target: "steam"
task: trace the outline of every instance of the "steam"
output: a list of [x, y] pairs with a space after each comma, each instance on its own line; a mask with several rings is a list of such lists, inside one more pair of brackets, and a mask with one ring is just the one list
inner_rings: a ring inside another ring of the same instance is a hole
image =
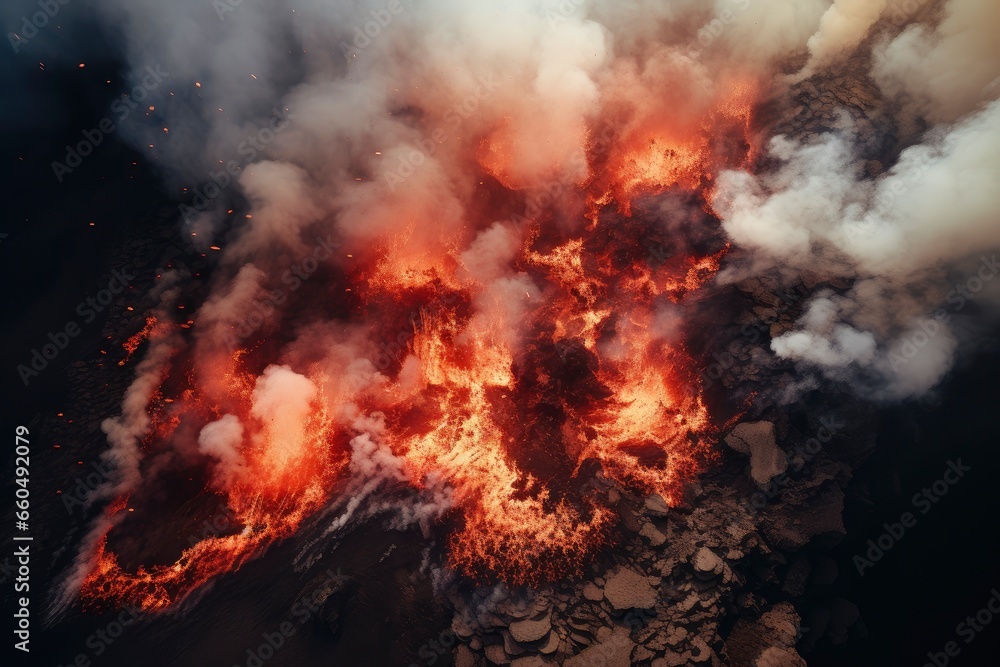
[[811, 57], [803, 70], [799, 75], [800, 78], [811, 75], [820, 67], [827, 66], [859, 44], [881, 15], [889, 0], [834, 0], [833, 4], [822, 16], [819, 29], [806, 43]]
[[217, 476], [219, 485], [223, 488], [228, 488], [245, 474], [245, 464], [240, 449], [243, 440], [244, 428], [236, 415], [226, 415], [216, 421], [208, 424], [201, 430], [198, 439], [199, 451], [216, 459], [218, 463]]
[[943, 8], [944, 16], [938, 25], [913, 24], [908, 26], [894, 39], [882, 42], [875, 50], [874, 76], [886, 94], [894, 99], [902, 98], [910, 103], [915, 111], [933, 123], [952, 123], [966, 116], [985, 101], [996, 99], [1000, 92], [998, 81], [1000, 74], [1000, 46], [994, 38], [996, 28], [1000, 23], [1000, 5], [972, 0], [950, 0]]
[[[934, 126], [903, 151], [888, 172], [876, 178], [864, 177], [864, 164], [850, 140], [850, 129], [806, 142], [778, 136], [769, 143], [769, 154], [782, 164], [775, 172], [756, 176], [741, 171], [721, 175], [716, 202], [730, 237], [753, 258], [728, 273], [729, 277], [777, 270], [792, 282], [803, 273], [850, 279], [855, 285], [840, 296], [816, 295], [795, 330], [776, 338], [770, 346], [778, 357], [796, 362], [805, 373], [816, 370], [826, 377], [848, 382], [867, 397], [892, 400], [918, 396], [934, 388], [951, 368], [964, 342], [955, 327], [965, 316], [948, 303], [967, 282], [986, 284], [997, 274], [987, 258], [1000, 246], [1000, 194], [992, 185], [1000, 175], [1000, 102], [980, 102], [987, 91], [977, 90], [961, 113], [951, 97], [948, 113], [959, 120]], [[922, 106], [931, 118], [942, 118], [942, 109], [925, 89]], [[978, 301], [985, 308], [997, 307], [995, 292], [983, 291]], [[949, 21], [957, 21], [958, 11], [968, 10], [985, 20], [978, 9], [949, 5]], [[912, 38], [906, 30], [884, 50], [891, 53]], [[978, 24], [969, 39], [1000, 25], [1000, 17], [992, 24]], [[950, 65], [960, 72], [968, 54], [962, 48]], [[976, 67], [975, 85], [991, 75]], [[1000, 75], [1000, 60], [992, 60], [992, 75]]]

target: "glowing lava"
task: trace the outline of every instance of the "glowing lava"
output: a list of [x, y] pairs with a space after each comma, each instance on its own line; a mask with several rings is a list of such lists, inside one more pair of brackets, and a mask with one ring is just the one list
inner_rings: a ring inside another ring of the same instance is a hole
[[[402, 353], [391, 355], [365, 387], [328, 376], [304, 362], [268, 367], [259, 378], [244, 368], [244, 355], [226, 356], [216, 352], [177, 358], [172, 380], [153, 399], [147, 445], [151, 454], [175, 438], [199, 443], [192, 464], [212, 471], [205, 492], [222, 495], [240, 525], [232, 534], [209, 537], [184, 550], [177, 562], [126, 569], [108, 545], [112, 528], [94, 547], [93, 567], [81, 590], [85, 599], [161, 609], [181, 600], [217, 574], [237, 569], [268, 546], [293, 534], [306, 519], [330, 501], [347, 467], [358, 416], [364, 413], [384, 426], [379, 440], [403, 464], [407, 483], [420, 490], [433, 480], [452, 489], [453, 510], [445, 522], [449, 565], [467, 575], [530, 585], [579, 571], [612, 533], [615, 512], [607, 506], [607, 487], [593, 479], [593, 471], [641, 493], [658, 493], [672, 506], [680, 500], [683, 486], [711, 460], [715, 430], [697, 384], [696, 364], [685, 349], [682, 334], [663, 322], [663, 307], [680, 302], [716, 274], [725, 246], [651, 261], [642, 223], [632, 218], [636, 200], [669, 191], [678, 193], [711, 218], [710, 193], [717, 170], [746, 163], [753, 156], [748, 134], [754, 87], [736, 83], [705, 117], [700, 129], [684, 134], [659, 127], [657, 133], [616, 135], [609, 150], [588, 156], [591, 176], [581, 187], [564, 187], [560, 196], [584, 217], [576, 226], [553, 226], [548, 208], [506, 226], [520, 240], [503, 275], [469, 277], [460, 250], [502, 214], [468, 222], [468, 237], [442, 239], [436, 252], [409, 241], [414, 231], [432, 220], [405, 220], [353, 274], [360, 315], [373, 339], [384, 322], [408, 322]], [[512, 150], [503, 127], [478, 150], [483, 169], [497, 178], [486, 186], [516, 197], [505, 161]], [[132, 499], [120, 497], [107, 511], [112, 518]], [[732, 146], [718, 147], [718, 136], [734, 137]]]

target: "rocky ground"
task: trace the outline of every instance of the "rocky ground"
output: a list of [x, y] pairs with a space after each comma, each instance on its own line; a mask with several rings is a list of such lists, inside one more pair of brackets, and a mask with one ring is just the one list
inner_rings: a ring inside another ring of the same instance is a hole
[[[731, 395], [748, 400], [745, 419], [722, 436], [727, 449], [724, 464], [704, 477], [681, 507], [669, 508], [656, 496], [641, 498], [609, 483], [608, 493], [620, 516], [620, 540], [584, 579], [534, 591], [500, 589], [487, 595], [455, 585], [447, 593], [455, 610], [452, 629], [459, 642], [453, 656], [458, 667], [487, 667], [493, 665], [587, 667], [713, 665], [744, 667], [798, 667], [807, 664], [798, 651], [824, 638], [840, 643], [851, 632], [864, 632], [856, 606], [837, 598], [801, 619], [795, 605], [808, 590], [827, 585], [837, 578], [836, 565], [821, 552], [843, 536], [844, 491], [855, 468], [867, 458], [874, 444], [869, 413], [856, 405], [829, 410], [834, 401], [779, 407], [774, 387], [792, 385], [797, 380], [760, 353], [767, 340], [791, 329], [809, 295], [820, 289], [845, 290], [850, 284], [809, 274], [790, 286], [774, 275], [748, 279], [735, 286], [740, 313], [710, 341], [704, 358], [717, 360], [709, 377]], [[769, 135], [782, 134], [808, 141], [828, 132], [845, 133], [860, 149], [865, 171], [877, 176], [899, 148], [901, 137], [917, 130], [890, 125], [879, 90], [867, 75], [868, 65], [862, 60], [787, 86], [764, 110]]]
[[[692, 489], [689, 502], [669, 510], [658, 496], [639, 498], [611, 485], [608, 492], [620, 515], [620, 541], [585, 579], [535, 591], [498, 590], [485, 599], [456, 585], [448, 594], [456, 610], [451, 628], [461, 643], [455, 651], [455, 664], [464, 667], [500, 665], [519, 667], [562, 665], [568, 667], [718, 665], [765, 667], [806, 665], [794, 647], [807, 633], [791, 601], [815, 578], [811, 562], [796, 555], [812, 540], [842, 535], [843, 484], [849, 477], [849, 467], [828, 454], [786, 453], [774, 443], [774, 423], [760, 422], [752, 428], [765, 434], [747, 457], [736, 447], [726, 468]], [[782, 464], [769, 469], [776, 477], [763, 480], [761, 467], [751, 462], [755, 457]], [[769, 487], [776, 487], [774, 500], [761, 495]], [[777, 468], [788, 468], [788, 475], [780, 475]]]

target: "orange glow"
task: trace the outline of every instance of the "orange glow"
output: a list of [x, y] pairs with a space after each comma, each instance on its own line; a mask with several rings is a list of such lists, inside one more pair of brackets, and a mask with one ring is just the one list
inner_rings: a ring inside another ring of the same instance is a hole
[[[604, 189], [594, 198], [600, 204], [616, 201], [624, 214], [629, 215], [631, 202], [639, 196], [658, 193], [675, 186], [691, 190], [710, 185], [720, 169], [747, 166], [756, 154], [750, 135], [752, 115], [757, 99], [756, 86], [752, 81], [736, 79], [723, 88], [727, 93], [718, 98], [697, 132], [670, 128], [669, 122], [647, 133], [636, 131], [620, 139], [609, 157], [606, 167], [608, 176], [600, 180]], [[721, 148], [715, 144], [720, 138], [735, 139], [734, 145]]]
[[129, 361], [136, 350], [150, 335], [157, 325], [157, 318], [154, 316], [148, 316], [144, 327], [138, 332], [126, 340], [122, 345], [126, 352], [125, 358], [118, 362], [118, 366], [124, 366]]
[[[206, 492], [222, 495], [239, 524], [232, 534], [203, 538], [170, 564], [125, 566], [113, 549], [114, 527], [95, 546], [92, 571], [81, 589], [84, 599], [159, 610], [171, 606], [217, 575], [238, 569], [272, 544], [293, 535], [305, 520], [333, 499], [350, 457], [349, 441], [360, 433], [342, 413], [362, 414], [381, 425], [377, 443], [401, 461], [408, 484], [418, 489], [447, 488], [452, 508], [442, 521], [449, 565], [466, 576], [498, 578], [512, 584], [535, 584], [580, 571], [613, 534], [616, 516], [594, 472], [638, 492], [660, 494], [670, 506], [680, 502], [684, 486], [713, 461], [716, 429], [703, 398], [695, 362], [684, 345], [682, 332], [665, 330], [661, 308], [680, 303], [714, 276], [727, 249], [719, 244], [701, 253], [689, 250], [653, 263], [642, 236], [651, 226], [632, 217], [639, 199], [671, 190], [711, 217], [712, 186], [719, 170], [749, 163], [754, 157], [750, 131], [756, 89], [738, 81], [712, 106], [697, 132], [620, 133], [606, 151], [589, 155], [590, 180], [559, 192], [582, 218], [559, 228], [544, 217], [523, 219], [512, 269], [539, 291], [533, 294], [519, 286], [498, 292], [463, 273], [462, 251], [480, 230], [508, 215], [497, 210], [470, 214], [466, 230], [429, 243], [436, 220], [407, 219], [375, 241], [365, 259], [353, 259], [352, 285], [345, 290], [368, 325], [371, 349], [403, 328], [399, 353], [380, 366], [379, 382], [360, 389], [309, 366], [295, 371], [314, 388], [305, 419], [282, 410], [265, 419], [255, 408], [261, 379], [248, 370], [254, 347], [227, 354], [208, 352], [178, 362], [148, 405], [150, 425], [142, 446], [152, 454], [226, 416], [234, 415], [246, 430], [237, 446], [244, 467], [236, 479], [213, 477]], [[505, 124], [482, 141], [475, 156], [483, 170], [496, 178], [507, 201], [519, 196], [508, 169], [515, 147]], [[167, 334], [154, 318], [124, 345], [130, 356], [144, 339]], [[108, 507], [109, 515], [137, 506], [135, 494]], [[195, 464], [216, 471], [211, 460]]]
[[[174, 438], [179, 427], [188, 420], [204, 421], [225, 411], [237, 412], [250, 431], [242, 450], [246, 469], [231, 486], [214, 489], [225, 495], [227, 505], [240, 529], [236, 534], [209, 537], [184, 550], [174, 564], [140, 566], [134, 571], [124, 570], [117, 556], [107, 549], [108, 532], [93, 553], [95, 566], [81, 588], [82, 598], [89, 601], [107, 600], [120, 605], [135, 605], [145, 610], [165, 609], [222, 572], [233, 571], [275, 542], [293, 534], [303, 520], [327, 502], [335, 480], [346, 461], [345, 450], [332, 445], [332, 421], [328, 408], [333, 402], [320, 395], [312, 399], [310, 412], [304, 423], [283, 423], [281, 413], [266, 421], [254, 417], [249, 410], [255, 378], [239, 370], [241, 352], [224, 364], [229, 368], [217, 375], [219, 383], [205, 383], [205, 396], [194, 390], [185, 391], [177, 403], [157, 392], [150, 404], [150, 443], [160, 447]], [[125, 495], [111, 502], [105, 512], [111, 517], [124, 509], [129, 498]], [[313, 381], [320, 387], [324, 378], [316, 377]]]

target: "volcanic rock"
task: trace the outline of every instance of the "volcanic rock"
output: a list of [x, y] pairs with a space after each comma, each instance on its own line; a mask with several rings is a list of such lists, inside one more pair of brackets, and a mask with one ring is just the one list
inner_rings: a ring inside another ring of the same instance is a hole
[[704, 640], [697, 638], [692, 641], [691, 655], [693, 663], [702, 663], [710, 661], [713, 654], [713, 652]]
[[753, 663], [753, 667], [806, 667], [807, 663], [797, 652], [775, 647], [770, 647], [763, 652]]
[[460, 638], [468, 638], [474, 635], [474, 630], [465, 620], [461, 615], [457, 614], [453, 616], [451, 627], [452, 631]]
[[647, 515], [658, 517], [663, 517], [667, 516], [669, 508], [663, 498], [656, 494], [646, 497], [644, 505], [644, 510]]
[[629, 637], [629, 630], [618, 626], [609, 638], [582, 651], [577, 655], [568, 659], [563, 663], [563, 667], [630, 667], [631, 663], [630, 657], [635, 645]]
[[510, 659], [507, 655], [502, 645], [498, 644], [493, 644], [485, 648], [485, 656], [489, 662], [495, 665], [506, 665], [510, 663]]
[[666, 536], [650, 522], [644, 524], [639, 532], [640, 535], [647, 539], [651, 546], [656, 547], [661, 546], [666, 540]]
[[711, 579], [721, 574], [724, 569], [724, 563], [722, 559], [708, 548], [702, 547], [697, 551], [692, 559], [692, 564], [696, 574], [700, 579], [707, 580]]
[[539, 648], [539, 652], [545, 655], [549, 655], [556, 652], [558, 650], [560, 639], [556, 632], [550, 632]]
[[656, 654], [645, 647], [641, 646], [637, 646], [633, 651], [632, 658], [635, 664], [641, 663], [652, 659]]
[[[791, 604], [782, 602], [778, 604], [755, 621], [751, 622], [742, 619], [737, 622], [726, 642], [726, 649], [734, 666], [765, 667], [765, 663], [758, 662], [772, 648], [781, 649], [782, 653], [769, 653], [766, 660], [777, 660], [783, 658], [785, 653], [797, 656], [794, 646], [798, 633], [799, 617]], [[773, 667], [784, 667], [784, 663], [775, 663]], [[786, 667], [791, 667], [798, 663], [790, 662]]]
[[811, 572], [811, 567], [808, 560], [802, 559], [794, 562], [786, 575], [783, 586], [783, 590], [787, 593], [794, 596], [800, 596], [805, 592], [808, 579]]
[[669, 667], [681, 667], [691, 664], [692, 658], [691, 654], [688, 651], [683, 653], [670, 653], [665, 656], [666, 665]]
[[787, 467], [787, 458], [784, 452], [776, 444], [774, 428], [774, 423], [764, 421], [762, 422], [746, 422], [738, 424], [725, 438], [725, 443], [738, 452], [749, 455], [751, 464], [751, 476], [755, 482], [762, 485], [766, 484], [775, 476], [785, 471]]
[[670, 631], [666, 638], [666, 643], [675, 647], [681, 644], [686, 638], [688, 634], [687, 630], [682, 626], [674, 626]]
[[776, 507], [769, 507], [764, 519], [762, 528], [767, 538], [776, 548], [786, 551], [794, 551], [803, 547], [815, 537], [828, 534], [841, 535], [847, 533], [843, 524], [843, 510], [844, 492], [835, 482], [822, 485], [814, 497], [800, 499], [795, 503], [784, 503]]
[[695, 593], [691, 593], [684, 598], [684, 599], [677, 603], [676, 608], [680, 611], [684, 613], [690, 612], [699, 602], [699, 596]]
[[583, 597], [588, 600], [598, 602], [604, 598], [604, 592], [599, 586], [592, 583], [587, 583], [583, 589]]
[[551, 628], [551, 613], [546, 613], [539, 618], [518, 621], [509, 626], [510, 633], [514, 640], [521, 643], [530, 643], [544, 638]]
[[656, 592], [650, 584], [647, 577], [627, 568], [622, 568], [608, 578], [604, 591], [605, 596], [614, 608], [619, 611], [637, 608], [642, 609], [650, 609], [656, 606], [657, 598]]
[[511, 667], [545, 667], [546, 664], [542, 658], [538, 656], [529, 656], [527, 657], [519, 658], [511, 662]]
[[464, 645], [460, 645], [455, 652], [455, 667], [479, 667], [480, 663], [476, 655], [469, 648]]
[[518, 656], [526, 652], [526, 648], [517, 643], [511, 636], [509, 631], [500, 631], [504, 642], [503, 644], [506, 654], [511, 657]]

